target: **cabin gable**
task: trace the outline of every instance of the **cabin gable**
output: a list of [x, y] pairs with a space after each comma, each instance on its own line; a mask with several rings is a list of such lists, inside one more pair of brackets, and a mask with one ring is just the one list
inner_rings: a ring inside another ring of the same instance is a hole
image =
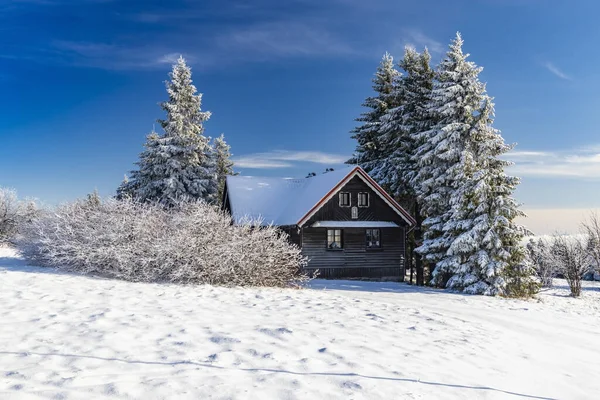
[[[385, 221], [394, 222], [400, 226], [407, 226], [406, 221], [392, 208], [368, 185], [357, 175], [356, 175], [345, 184], [306, 221], [303, 226], [309, 227], [319, 221]], [[340, 193], [349, 193], [350, 201], [350, 206], [344, 206], [340, 205]], [[367, 193], [368, 197], [368, 206], [359, 206], [359, 193]], [[355, 206], [357, 213], [357, 218], [352, 218], [352, 211]]]

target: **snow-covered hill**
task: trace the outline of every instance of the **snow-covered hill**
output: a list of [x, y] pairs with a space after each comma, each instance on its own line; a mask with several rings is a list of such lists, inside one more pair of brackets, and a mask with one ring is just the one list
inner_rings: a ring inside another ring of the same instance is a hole
[[111, 398], [170, 399], [468, 399], [596, 399], [600, 390], [600, 283], [588, 285], [581, 299], [568, 298], [566, 287], [544, 292], [534, 302], [461, 295], [400, 284], [316, 281], [306, 290], [256, 289], [230, 289], [206, 286], [187, 287], [155, 284], [141, 284], [56, 273], [50, 270], [27, 266], [10, 249], [0, 249], [0, 399], [56, 398], [65, 399]]

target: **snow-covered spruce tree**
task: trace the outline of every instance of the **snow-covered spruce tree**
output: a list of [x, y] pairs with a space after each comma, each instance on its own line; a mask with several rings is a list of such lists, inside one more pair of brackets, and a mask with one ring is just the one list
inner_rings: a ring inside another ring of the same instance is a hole
[[234, 164], [231, 160], [230, 146], [226, 143], [224, 134], [221, 135], [213, 140], [213, 145], [216, 173], [218, 185], [216, 201], [221, 201], [223, 194], [225, 184], [226, 176], [231, 175], [237, 175], [232, 168]]
[[[418, 200], [414, 186], [417, 169], [417, 163], [414, 156], [419, 144], [417, 136], [420, 132], [428, 130], [431, 125], [427, 110], [432, 88], [434, 73], [430, 65], [430, 56], [426, 48], [421, 54], [411, 47], [407, 47], [399, 66], [405, 73], [398, 81], [394, 88], [396, 92], [395, 99], [402, 99], [402, 104], [389, 110], [381, 119], [382, 142], [388, 147], [387, 155], [372, 173], [376, 180], [383, 186], [389, 189], [390, 193], [404, 206], [411, 211], [417, 221], [417, 225], [409, 238], [409, 249], [414, 249], [421, 240], [421, 231], [422, 219]], [[417, 284], [423, 284], [423, 271], [420, 256], [415, 254], [415, 264], [417, 272]]]
[[421, 55], [413, 47], [406, 47], [403, 59], [398, 64], [406, 73], [399, 78], [394, 86], [395, 94], [394, 98], [401, 104], [387, 111], [380, 121], [381, 142], [388, 147], [388, 155], [372, 173], [376, 180], [381, 184], [389, 188], [391, 194], [400, 199], [408, 197], [411, 202], [415, 195], [413, 185], [417, 167], [414, 157], [417, 146], [416, 134], [429, 129], [429, 121], [426, 108], [428, 104], [432, 88], [434, 73], [430, 66], [430, 56], [426, 48]]
[[462, 52], [462, 39], [458, 33], [438, 71], [438, 80], [433, 88], [431, 109], [436, 119], [435, 127], [426, 133], [432, 150], [422, 156], [430, 161], [430, 175], [424, 184], [428, 196], [425, 201], [430, 207], [426, 224], [429, 228], [424, 243], [419, 250], [436, 263], [433, 278], [436, 284], [470, 293], [493, 295], [500, 294], [524, 296], [533, 294], [537, 287], [531, 278], [532, 272], [524, 263], [525, 249], [520, 243], [527, 230], [513, 221], [524, 214], [512, 196], [519, 182], [518, 178], [506, 175], [504, 169], [511, 163], [499, 158], [513, 147], [506, 144], [499, 131], [493, 127], [494, 108], [492, 100], [486, 93], [485, 86], [478, 78], [481, 68], [466, 60], [469, 55]]
[[352, 130], [352, 138], [357, 140], [357, 145], [354, 156], [346, 162], [349, 164], [358, 164], [364, 169], [369, 172], [378, 167], [382, 159], [385, 159], [384, 150], [384, 146], [380, 142], [382, 133], [380, 129], [381, 125], [381, 118], [385, 115], [388, 110], [396, 107], [398, 102], [396, 98], [397, 92], [394, 87], [397, 83], [400, 74], [394, 66], [393, 58], [390, 54], [386, 53], [383, 57], [373, 79], [373, 89], [377, 94], [367, 98], [363, 104], [368, 110], [355, 120], [361, 123], [361, 125]]
[[412, 136], [417, 143], [417, 148], [413, 155], [413, 160], [418, 167], [412, 181], [420, 204], [422, 213], [426, 217], [423, 223], [425, 230], [422, 245], [416, 250], [434, 270], [432, 282], [435, 286], [444, 287], [455, 271], [448, 266], [438, 264], [445, 256], [450, 244], [443, 228], [450, 217], [450, 196], [458, 184], [457, 179], [462, 151], [466, 146], [467, 139], [474, 116], [472, 112], [479, 107], [484, 87], [477, 79], [480, 69], [470, 62], [466, 61], [467, 56], [462, 53], [462, 40], [458, 34], [445, 57], [435, 71], [433, 87], [426, 109], [430, 124], [429, 128]]
[[214, 157], [208, 138], [204, 136], [203, 123], [210, 118], [210, 112], [201, 111], [202, 95], [197, 93], [196, 87], [192, 84], [191, 71], [181, 56], [170, 73], [171, 80], [166, 82], [169, 100], [160, 105], [167, 115], [165, 120], [159, 120], [164, 132], [161, 136], [153, 131], [147, 138], [146, 147], [137, 163], [139, 169], [131, 173], [131, 186], [134, 190], [134, 198], [140, 201], [152, 201], [170, 207], [182, 199], [194, 200], [201, 199], [211, 203], [216, 200], [217, 186]]

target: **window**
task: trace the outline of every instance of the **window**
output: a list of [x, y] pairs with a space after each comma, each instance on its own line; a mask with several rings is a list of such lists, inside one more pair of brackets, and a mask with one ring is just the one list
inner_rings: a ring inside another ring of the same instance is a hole
[[342, 192], [340, 193], [339, 194], [339, 205], [342, 207], [349, 207], [351, 206], [351, 202], [350, 193], [346, 192]]
[[380, 248], [381, 246], [380, 233], [380, 229], [366, 229], [366, 244], [367, 248]]
[[327, 232], [327, 249], [332, 250], [341, 250], [342, 248], [342, 230], [338, 229], [328, 229]]
[[361, 207], [369, 207], [369, 193], [365, 192], [363, 192], [358, 194], [358, 206]]
[[358, 219], [358, 208], [354, 206], [354, 207], [351, 208], [351, 218], [354, 219]]

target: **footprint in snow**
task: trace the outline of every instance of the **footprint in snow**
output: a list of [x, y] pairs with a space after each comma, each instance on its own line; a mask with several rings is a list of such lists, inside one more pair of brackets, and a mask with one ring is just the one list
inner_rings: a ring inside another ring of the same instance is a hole
[[343, 383], [342, 381], [341, 387], [353, 390], [358, 390], [362, 389], [361, 385], [358, 384], [358, 383], [350, 381], [344, 381]]
[[285, 334], [289, 334], [293, 333], [292, 331], [284, 327], [280, 327], [282, 328], [273, 329], [267, 328], [261, 328], [257, 330], [260, 332], [266, 334], [273, 337], [280, 337]]
[[222, 336], [212, 336], [209, 340], [214, 343], [218, 344], [229, 343], [239, 343], [240, 341], [239, 339]]

